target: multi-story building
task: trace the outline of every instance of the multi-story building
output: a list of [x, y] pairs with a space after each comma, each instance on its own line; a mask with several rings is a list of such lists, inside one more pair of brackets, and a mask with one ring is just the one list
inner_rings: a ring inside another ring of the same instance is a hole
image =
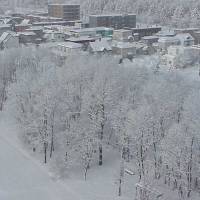
[[113, 29], [112, 28], [102, 27], [95, 27], [93, 28], [86, 28], [78, 29], [70, 30], [70, 31], [73, 35], [77, 37], [84, 36], [89, 36], [93, 37], [97, 36], [106, 37], [112, 37], [113, 33]]
[[124, 14], [126, 15], [120, 14], [107, 14], [105, 15], [90, 15], [89, 17], [89, 21], [90, 27], [111, 27], [115, 29], [130, 28], [135, 28], [136, 26], [136, 15], [134, 14]]
[[189, 33], [195, 40], [195, 44], [200, 44], [200, 28], [187, 28], [183, 29], [175, 29], [175, 33], [177, 34], [182, 33]]
[[176, 68], [185, 68], [191, 66], [198, 63], [199, 62], [200, 46], [196, 45], [192, 46], [182, 46], [178, 45], [180, 46], [170, 46], [168, 49], [167, 54], [163, 55], [161, 59], [162, 64], [168, 65], [169, 67]]
[[80, 5], [76, 4], [49, 4], [48, 6], [48, 10], [49, 16], [59, 18], [61, 18], [66, 21], [73, 21], [80, 20]]

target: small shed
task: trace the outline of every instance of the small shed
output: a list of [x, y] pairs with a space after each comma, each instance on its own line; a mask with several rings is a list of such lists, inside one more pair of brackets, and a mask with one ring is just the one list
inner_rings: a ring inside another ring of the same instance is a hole
[[113, 44], [112, 47], [113, 54], [117, 55], [121, 55], [123, 59], [124, 58], [128, 58], [133, 57], [136, 55], [136, 48], [132, 43], [126, 42], [117, 42]]
[[192, 36], [191, 34], [187, 33], [179, 33], [181, 34], [177, 34], [175, 38], [179, 40], [180, 41], [180, 45], [185, 46], [191, 46], [195, 44], [195, 40]]
[[102, 38], [103, 39], [99, 38], [101, 39], [94, 41], [96, 42], [90, 42], [89, 45], [89, 51], [92, 53], [108, 53], [112, 51], [112, 48], [108, 42], [108, 41]]

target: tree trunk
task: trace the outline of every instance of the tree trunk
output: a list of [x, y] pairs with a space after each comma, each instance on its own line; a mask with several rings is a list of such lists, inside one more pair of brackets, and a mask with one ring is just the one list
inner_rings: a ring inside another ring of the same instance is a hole
[[190, 154], [190, 159], [188, 163], [188, 173], [187, 177], [188, 181], [188, 197], [190, 197], [190, 195], [192, 188], [192, 169], [193, 155], [193, 148], [194, 138], [192, 138], [191, 145], [190, 149], [191, 147]]
[[153, 143], [154, 157], [154, 173], [155, 179], [157, 179], [158, 173], [158, 168], [157, 153], [156, 139], [155, 134], [155, 124], [153, 124]]
[[84, 176], [85, 182], [87, 179], [87, 173], [89, 168], [88, 165], [87, 165], [84, 172]]
[[118, 197], [119, 196], [123, 195], [122, 194], [122, 185], [124, 178], [124, 168], [125, 154], [125, 149], [123, 146], [122, 151], [121, 157], [120, 170], [119, 185]]
[[44, 119], [43, 124], [44, 128], [43, 126], [44, 136], [43, 135], [44, 139], [43, 137], [44, 141], [44, 162], [46, 165], [47, 161], [47, 152], [48, 144], [47, 139], [48, 135], [47, 130], [47, 121], [48, 121], [46, 112], [46, 108], [45, 107], [44, 114]]
[[120, 178], [119, 183], [119, 187], [118, 196], [121, 196], [122, 195], [121, 186], [122, 184], [122, 180]]
[[3, 80], [4, 84], [3, 82], [3, 87], [1, 97], [0, 110], [1, 112], [3, 109], [3, 105], [6, 99], [6, 84]]
[[50, 153], [50, 157], [51, 159], [54, 149], [54, 111], [53, 114], [52, 119], [51, 132], [51, 144]]
[[101, 123], [101, 129], [100, 136], [99, 151], [99, 165], [100, 167], [103, 163], [103, 146], [102, 145], [103, 141], [104, 129], [105, 115], [104, 110], [104, 106], [102, 103], [101, 107], [102, 111], [101, 109], [102, 115], [102, 119], [103, 121]]
[[50, 153], [50, 157], [51, 159], [54, 149], [54, 141], [53, 132], [52, 134], [51, 143]]
[[99, 144], [99, 165], [100, 167], [103, 163], [103, 153], [102, 144]]
[[140, 155], [141, 167], [142, 171], [141, 169], [143, 177], [145, 176], [145, 171], [144, 167], [145, 169], [144, 164], [144, 157], [143, 153], [144, 155], [143, 148], [143, 133], [142, 135], [140, 147]]
[[46, 165], [47, 161], [47, 144], [48, 143], [44, 142], [44, 162]]

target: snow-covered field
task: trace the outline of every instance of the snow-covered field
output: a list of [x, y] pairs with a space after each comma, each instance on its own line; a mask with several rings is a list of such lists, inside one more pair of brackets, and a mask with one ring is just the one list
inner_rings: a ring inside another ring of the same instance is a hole
[[[0, 162], [1, 160], [0, 169], [0, 199], [5, 200], [66, 200], [98, 200], [107, 199], [114, 200], [118, 199], [129, 200], [133, 199], [135, 192], [135, 184], [138, 180], [133, 176], [126, 175], [124, 185], [122, 189], [123, 195], [120, 199], [117, 195], [119, 163], [117, 159], [113, 159], [113, 155], [107, 158], [103, 167], [99, 167], [93, 168], [89, 171], [87, 181], [84, 181], [83, 175], [79, 170], [78, 174], [75, 168], [65, 180], [56, 179], [52, 174], [48, 172], [48, 168], [32, 157], [24, 150], [22, 145], [17, 136], [18, 131], [16, 126], [13, 126], [13, 123], [4, 117], [1, 117], [0, 128]], [[179, 200], [175, 197], [170, 198], [172, 200]], [[168, 200], [169, 198], [164, 198]], [[164, 191], [168, 193], [168, 191]]]
[[[23, 146], [17, 136], [18, 131], [17, 127], [13, 125], [14, 123], [1, 114], [0, 123], [0, 158], [1, 162], [0, 167], [0, 199], [3, 200], [71, 200], [86, 200], [117, 199], [117, 178], [118, 180], [117, 172], [119, 163], [110, 159], [105, 160], [105, 166], [101, 168], [99, 167], [91, 170], [88, 175], [88, 181], [84, 181], [81, 173], [77, 174], [77, 170], [72, 170], [71, 176], [64, 180], [60, 180], [50, 173], [48, 173], [47, 167], [41, 164], [27, 153], [23, 148]], [[126, 191], [122, 191], [127, 194], [121, 199], [130, 200], [134, 195], [134, 185], [135, 179], [132, 177], [126, 177], [128, 184], [126, 187]]]
[[48, 172], [45, 167], [41, 165], [27, 154], [23, 149], [20, 143], [17, 138], [17, 130], [12, 123], [5, 120], [5, 117], [1, 116], [0, 129], [0, 199], [3, 200], [63, 200], [67, 199], [71, 200], [77, 200], [81, 199], [77, 191], [73, 190], [69, 187], [60, 181], [54, 180], [52, 176]]
[[[90, 170], [88, 174], [87, 181], [85, 181], [82, 173], [76, 169], [72, 169], [70, 175], [64, 179], [55, 177], [52, 173], [48, 172], [48, 167], [42, 164], [27, 153], [20, 141], [17, 135], [19, 129], [13, 124], [15, 124], [10, 118], [9, 121], [5, 115], [1, 114], [0, 121], [0, 158], [1, 162], [0, 167], [0, 199], [3, 200], [74, 200], [100, 200], [104, 199], [115, 200], [132, 200], [135, 195], [135, 185], [137, 182], [137, 178], [133, 175], [126, 174], [123, 187], [122, 188], [122, 197], [118, 197], [118, 176], [119, 164], [116, 153], [109, 156], [109, 152], [103, 167], [98, 166]], [[171, 190], [163, 189], [162, 184], [158, 185], [157, 189], [164, 194], [164, 200], [178, 200], [176, 192], [172, 192]], [[190, 200], [195, 200], [199, 197], [194, 197]]]
[[[14, 122], [10, 119], [8, 120], [6, 116], [1, 113], [0, 122], [0, 158], [1, 162], [0, 167], [0, 199], [3, 200], [71, 200], [85, 200], [118, 199], [117, 194], [117, 182], [118, 178], [117, 173], [119, 162], [108, 158], [105, 161], [105, 166], [101, 168], [100, 167], [92, 169], [91, 170], [88, 175], [88, 181], [84, 181], [83, 175], [75, 170], [72, 170], [71, 174], [67, 179], [63, 180], [56, 178], [49, 172], [47, 167], [41, 164], [26, 152], [17, 135], [19, 129], [14, 124]], [[135, 179], [132, 177], [126, 177], [128, 184], [125, 191], [122, 191], [127, 194], [121, 199], [128, 200], [134, 196], [134, 187]]]
[[[65, 162], [65, 152], [69, 150], [59, 151], [59, 147], [62, 142], [66, 142], [64, 137], [59, 133], [55, 140], [56, 147], [55, 153], [46, 165], [43, 162], [43, 151], [41, 152], [37, 149], [36, 153], [30, 152], [27, 147], [22, 141], [23, 134], [20, 133], [21, 128], [17, 128], [17, 123], [13, 120], [15, 112], [12, 108], [16, 101], [14, 93], [6, 103], [4, 109], [0, 114], [0, 174], [0, 200], [75, 200], [134, 200], [135, 196], [135, 185], [139, 179], [138, 175], [129, 175], [125, 173], [124, 181], [122, 184], [122, 196], [118, 197], [120, 162], [120, 154], [117, 150], [118, 148], [113, 149], [112, 145], [108, 145], [104, 142], [104, 147], [103, 166], [98, 166], [97, 160], [92, 163], [87, 175], [87, 181], [84, 180], [84, 166], [79, 163], [74, 162], [73, 168], [65, 169], [66, 174], [62, 174], [62, 170], [57, 173], [60, 164], [65, 167], [69, 162]], [[178, 78], [182, 80], [181, 85], [185, 82], [193, 84], [191, 88], [197, 87], [200, 80], [198, 66], [182, 70], [171, 69], [171, 74], [167, 68], [161, 68], [157, 73], [164, 77], [168, 78], [176, 73]], [[173, 190], [173, 186], [164, 184], [164, 175], [158, 180], [153, 180], [148, 184], [164, 195], [162, 200], [179, 200], [178, 194], [178, 190]], [[124, 67], [122, 70], [130, 70], [138, 65], [142, 67], [145, 63], [149, 63], [145, 70], [154, 69], [157, 63], [156, 57], [142, 58], [135, 59], [131, 64], [129, 61], [123, 63]], [[133, 171], [138, 170], [135, 159], [129, 166]], [[192, 193], [190, 200], [199, 200], [199, 196], [192, 196], [199, 193]], [[158, 98], [156, 95], [154, 87], [150, 92]], [[34, 118], [30, 118], [30, 125], [32, 125]], [[152, 86], [156, 86], [157, 82], [151, 82]], [[33, 85], [29, 80], [24, 84], [26, 87], [28, 82]], [[20, 84], [18, 89], [24, 89]], [[159, 81], [158, 84], [163, 82], [158, 79], [154, 79]], [[44, 86], [38, 85], [38, 88], [43, 88]], [[174, 101], [169, 101], [169, 109], [170, 105]], [[15, 88], [9, 92], [17, 91]], [[154, 78], [154, 73], [149, 74]], [[166, 82], [165, 87], [168, 87], [168, 82]], [[167, 81], [173, 81], [173, 79], [167, 79]], [[167, 88], [171, 91], [173, 87]], [[62, 85], [66, 85], [64, 81]], [[42, 100], [37, 102], [43, 102], [43, 98]], [[61, 160], [57, 159], [61, 156]], [[135, 71], [137, 76], [138, 71]], [[173, 137], [177, 136], [174, 133]], [[29, 149], [32, 149], [31, 144]], [[175, 97], [177, 96], [172, 93]], [[149, 158], [152, 159], [151, 155]], [[199, 130], [197, 125], [197, 130]], [[60, 139], [58, 143], [58, 138]]]

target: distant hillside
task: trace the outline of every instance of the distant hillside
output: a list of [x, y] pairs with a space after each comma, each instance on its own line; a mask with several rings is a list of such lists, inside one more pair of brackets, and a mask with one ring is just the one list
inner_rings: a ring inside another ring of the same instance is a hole
[[82, 4], [82, 7], [85, 11], [87, 13], [116, 11], [117, 12], [134, 12], [138, 15], [140, 20], [147, 23], [159, 23], [165, 25], [170, 25], [180, 27], [187, 27], [200, 26], [200, 1], [194, 0], [173, 0], [175, 1], [169, 0], [94, 0], [96, 1], [88, 0], [81, 0]]
[[[169, 25], [177, 27], [189, 27], [200, 26], [200, 1], [194, 0], [173, 0], [175, 1], [169, 0], [49, 0], [49, 2], [79, 2], [82, 6], [82, 11], [84, 15], [92, 13], [113, 12], [133, 12], [137, 14], [140, 21], [148, 23], [157, 23], [165, 25]], [[15, 1], [19, 3], [24, 6], [37, 6], [39, 7], [47, 5], [48, 0], [9, 0], [13, 3]], [[5, 0], [0, 0], [0, 2], [5, 2]]]

